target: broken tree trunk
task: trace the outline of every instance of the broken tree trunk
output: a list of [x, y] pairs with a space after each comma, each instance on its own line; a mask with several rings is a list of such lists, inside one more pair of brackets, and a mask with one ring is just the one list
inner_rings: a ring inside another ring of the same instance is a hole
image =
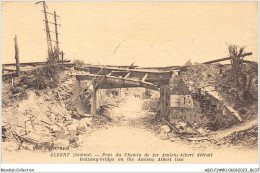
[[17, 40], [17, 36], [15, 35], [14, 41], [15, 45], [15, 52], [16, 66], [16, 73], [19, 78], [20, 75], [20, 69], [19, 56], [19, 52]]

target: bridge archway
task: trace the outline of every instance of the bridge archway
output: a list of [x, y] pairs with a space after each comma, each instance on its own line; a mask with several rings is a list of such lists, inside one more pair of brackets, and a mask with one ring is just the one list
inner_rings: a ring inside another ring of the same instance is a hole
[[169, 83], [172, 76], [172, 71], [156, 71], [146, 70], [132, 69], [112, 67], [90, 66], [84, 67], [75, 67], [74, 69], [78, 71], [83, 71], [88, 73], [75, 75], [79, 83], [83, 80], [87, 80], [91, 82], [93, 89], [92, 93], [91, 112], [92, 116], [96, 115], [97, 95], [97, 90], [100, 89], [128, 88], [141, 87], [153, 90], [160, 92], [160, 103], [159, 107], [160, 113], [160, 118], [168, 119], [170, 112], [170, 87]]

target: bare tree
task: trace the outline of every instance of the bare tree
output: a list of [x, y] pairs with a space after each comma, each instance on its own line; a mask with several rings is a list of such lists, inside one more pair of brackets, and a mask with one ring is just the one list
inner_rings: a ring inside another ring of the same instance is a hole
[[241, 87], [240, 78], [242, 73], [243, 63], [242, 61], [244, 57], [241, 55], [244, 53], [245, 49], [245, 47], [240, 47], [236, 45], [232, 44], [228, 45], [229, 56], [231, 57], [231, 72], [232, 78], [236, 83], [239, 86], [237, 87]]

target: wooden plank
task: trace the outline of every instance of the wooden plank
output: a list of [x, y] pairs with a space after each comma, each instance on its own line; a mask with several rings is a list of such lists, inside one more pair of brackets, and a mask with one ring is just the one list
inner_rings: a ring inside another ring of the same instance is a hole
[[142, 77], [142, 82], [145, 82], [146, 79], [148, 75], [148, 74], [147, 72], [143, 78]]
[[124, 77], [130, 72], [126, 71], [112, 71], [110, 74], [110, 76], [115, 76], [119, 77], [120, 76]]
[[[78, 74], [77, 76], [76, 74], [76, 79], [79, 80], [91, 80], [96, 76], [101, 77], [102, 75], [86, 74]], [[153, 83], [153, 82], [157, 82], [166, 81], [170, 79], [168, 78], [158, 78], [160, 79], [156, 78], [151, 78], [147, 77], [145, 81]], [[132, 79], [128, 76], [130, 76], [130, 74], [129, 74], [124, 77], [126, 80], [126, 77]], [[109, 77], [111, 76], [106, 76]]]
[[[119, 66], [115, 65], [105, 65], [103, 66], [115, 68], [119, 68], [122, 69], [120, 68], [126, 69], [130, 69], [128, 68], [132, 69], [137, 67], [139, 66], [133, 65], [132, 66], [133, 62], [130, 66], [128, 65], [123, 65]], [[90, 65], [90, 64], [89, 63], [89, 65]]]
[[126, 84], [131, 85], [135, 85], [139, 86], [141, 84], [140, 81], [131, 79], [130, 78], [124, 79], [126, 78], [120, 78], [112, 76], [107, 76], [106, 79], [107, 81], [113, 83]]
[[168, 71], [172, 69], [173, 68], [177, 68], [181, 66], [167, 66], [165, 67], [138, 67], [134, 69], [147, 70], [153, 70], [164, 71]]
[[[104, 68], [100, 74], [101, 75], [107, 75], [113, 71], [120, 71], [120, 73], [125, 73], [125, 76], [128, 72], [132, 72], [131, 73], [129, 77], [134, 77], [140, 79], [142, 79], [145, 75], [147, 72], [148, 74], [147, 78], [155, 78], [162, 79], [166, 78], [170, 79], [172, 75], [172, 71], [153, 71], [129, 69], [124, 69], [116, 68], [104, 67]], [[103, 67], [87, 66], [89, 67], [74, 67], [75, 70], [82, 71], [86, 71], [92, 73], [90, 74], [95, 74], [99, 72]], [[124, 71], [126, 72], [121, 72]]]
[[122, 84], [124, 85], [120, 84], [105, 82], [103, 82], [102, 85], [99, 86], [98, 89], [108, 89], [123, 88], [135, 88], [140, 86], [132, 85]]
[[[135, 80], [130, 78], [120, 78], [112, 76], [105, 76], [105, 79], [104, 84], [100, 85], [99, 89], [100, 88], [103, 89], [108, 89], [110, 85], [113, 88], [120, 88], [137, 87], [142, 87], [154, 90], [159, 90], [158, 87], [158, 85], [148, 82], [143, 82], [139, 80]], [[99, 80], [97, 79], [103, 76], [101, 75], [97, 75], [90, 74], [86, 75], [76, 75], [76, 78], [78, 81], [83, 80], [92, 80], [95, 76], [99, 77], [96, 79]], [[114, 84], [116, 85], [111, 85]], [[103, 86], [104, 85], [106, 86]]]
[[[209, 64], [223, 61], [229, 60], [232, 58], [230, 57], [225, 57], [227, 58], [223, 58], [219, 59], [206, 62], [202, 63], [203, 64]], [[242, 53], [241, 57], [249, 56], [252, 55], [252, 52], [247, 53], [243, 54]]]
[[141, 82], [141, 85], [140, 86], [145, 88], [154, 90], [158, 91], [159, 89], [160, 88], [156, 85], [151, 83], [145, 82]]
[[[230, 57], [225, 57], [227, 58], [223, 58], [215, 60], [204, 62], [201, 64], [210, 64], [223, 61], [229, 60], [232, 58]], [[179, 67], [173, 68], [170, 70], [184, 70], [188, 67], [190, 66], [181, 66]], [[250, 52], [248, 53], [242, 54], [242, 57], [247, 56], [253, 55], [252, 54], [252, 52]], [[246, 63], [246, 60], [242, 60], [245, 61]]]
[[124, 77], [127, 78], [130, 76], [131, 72], [128, 72], [126, 76]]
[[[158, 85], [148, 82], [143, 82], [139, 80], [135, 80], [130, 78], [120, 78], [113, 76], [105, 76], [106, 80], [105, 82], [118, 84], [122, 86], [123, 88], [132, 87], [142, 87], [155, 90], [158, 90]], [[81, 80], [92, 80], [96, 75], [99, 79], [99, 77], [102, 77], [102, 75], [97, 75], [90, 74], [86, 75], [76, 75], [76, 79], [80, 81]], [[118, 85], [116, 88], [120, 88]], [[124, 86], [125, 85], [127, 86]]]
[[[28, 62], [26, 63], [20, 63], [20, 66], [31, 66], [44, 65], [47, 63], [45, 62]], [[16, 66], [16, 63], [10, 63], [8, 64], [2, 64], [2, 66]], [[64, 63], [68, 63], [72, 60], [64, 60]], [[63, 62], [58, 62], [58, 64], [61, 64]]]

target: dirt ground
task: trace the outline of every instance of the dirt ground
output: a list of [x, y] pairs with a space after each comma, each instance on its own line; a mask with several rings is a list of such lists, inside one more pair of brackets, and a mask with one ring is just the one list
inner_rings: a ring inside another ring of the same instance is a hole
[[[178, 162], [179, 161], [162, 162], [164, 163], [257, 163], [257, 149], [242, 150], [234, 146], [224, 147], [220, 147], [209, 141], [186, 141], [176, 137], [172, 134], [168, 135], [168, 138], [163, 138], [161, 134], [156, 133], [156, 132], [147, 126], [151, 126], [150, 122], [154, 114], [142, 109], [143, 99], [129, 96], [116, 107], [110, 110], [110, 115], [113, 117], [114, 121], [109, 123], [101, 128], [93, 130], [89, 133], [83, 134], [80, 137], [83, 144], [78, 148], [73, 148], [65, 152], [76, 153], [91, 153], [95, 156], [100, 156], [104, 154], [111, 154], [115, 157], [116, 153], [121, 153], [126, 160], [127, 153], [132, 154], [143, 154], [148, 153], [152, 154], [175, 153], [179, 154], [183, 153], [190, 154], [194, 153], [194, 157], [184, 157], [184, 161]], [[2, 145], [2, 162], [5, 163], [80, 163], [93, 163], [93, 161], [80, 161], [78, 157], [71, 157], [67, 158], [61, 157], [58, 158], [50, 157], [51, 152], [48, 151], [44, 152], [40, 151], [18, 150], [11, 151], [5, 149], [10, 147], [10, 143], [4, 143]], [[212, 153], [212, 157], [196, 157], [200, 153]], [[231, 128], [227, 134], [231, 134]], [[128, 161], [127, 163], [133, 163], [133, 161]], [[150, 162], [148, 161], [143, 161], [142, 163]], [[154, 162], [163, 163], [155, 160]], [[135, 162], [140, 163], [140, 161], [134, 161]], [[235, 131], [239, 129], [233, 129]]]

